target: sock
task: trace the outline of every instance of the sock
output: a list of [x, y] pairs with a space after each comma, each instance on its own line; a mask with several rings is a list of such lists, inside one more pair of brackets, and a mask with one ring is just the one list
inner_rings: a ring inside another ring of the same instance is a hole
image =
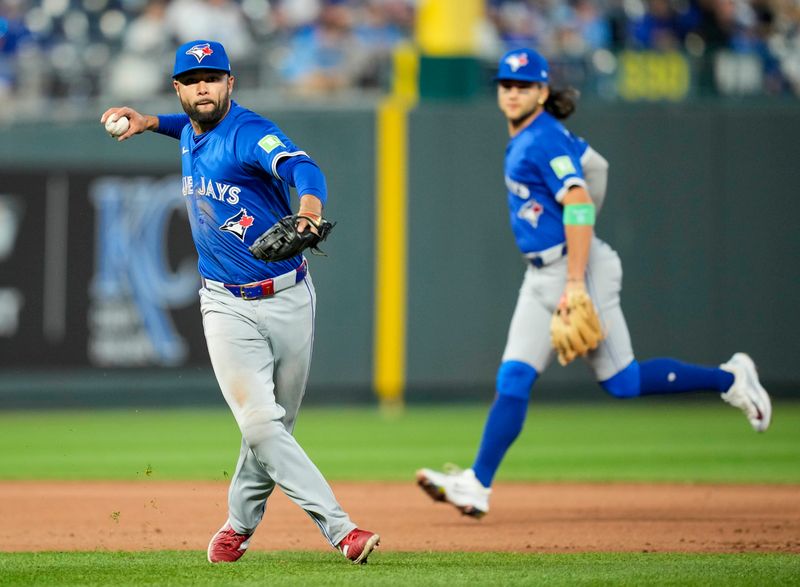
[[692, 391], [710, 391], [725, 392], [733, 385], [734, 375], [717, 367], [706, 367], [685, 363], [669, 358], [657, 358], [640, 363], [641, 395], [646, 395], [676, 393]]
[[499, 465], [508, 449], [521, 432], [527, 412], [528, 400], [502, 395], [498, 395], [489, 411], [478, 453], [473, 467], [476, 477], [484, 487], [490, 487]]

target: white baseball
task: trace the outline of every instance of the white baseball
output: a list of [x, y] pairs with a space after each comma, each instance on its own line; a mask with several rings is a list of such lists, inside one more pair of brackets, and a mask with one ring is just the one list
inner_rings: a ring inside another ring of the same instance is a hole
[[113, 115], [106, 120], [105, 127], [106, 131], [113, 137], [117, 137], [125, 133], [130, 128], [129, 119], [124, 116], [117, 118]]

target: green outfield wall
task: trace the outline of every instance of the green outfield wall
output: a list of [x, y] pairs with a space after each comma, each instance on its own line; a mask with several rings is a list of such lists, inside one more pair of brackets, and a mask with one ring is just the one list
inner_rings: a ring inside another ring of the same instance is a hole
[[[96, 122], [89, 120], [66, 123], [19, 123], [0, 127], [0, 407], [24, 404], [27, 400], [78, 402], [88, 388], [99, 403], [114, 403], [124, 396], [172, 403], [217, 397], [202, 337], [193, 254], [181, 202], [177, 142], [153, 134], [117, 145]], [[800, 298], [800, 238], [792, 220], [800, 177], [797, 138], [800, 134], [800, 105], [732, 103], [628, 106], [584, 103], [568, 125], [612, 162], [608, 194], [596, 231], [619, 251], [624, 267], [623, 302], [638, 358], [668, 355], [712, 365], [739, 349], [754, 356], [766, 381], [791, 394], [800, 387], [800, 362], [795, 359], [800, 319], [788, 309]], [[505, 123], [491, 102], [416, 105], [407, 115], [407, 228], [405, 384], [408, 399], [489, 397], [524, 268], [508, 229], [502, 166], [506, 138]], [[376, 107], [358, 106], [327, 111], [319, 108], [262, 109], [325, 170], [331, 195], [326, 213], [339, 224], [325, 249], [330, 256], [310, 258], [319, 300], [315, 355], [308, 396], [322, 400], [372, 398], [377, 288], [376, 175], [381, 154], [376, 137]], [[543, 377], [540, 394], [554, 396], [589, 374], [580, 363], [565, 369], [554, 367]]]

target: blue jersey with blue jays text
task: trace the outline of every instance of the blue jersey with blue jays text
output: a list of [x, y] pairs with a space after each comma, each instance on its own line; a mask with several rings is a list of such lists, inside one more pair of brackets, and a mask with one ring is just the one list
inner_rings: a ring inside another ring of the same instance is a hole
[[258, 281], [288, 272], [298, 267], [302, 260], [300, 255], [282, 262], [266, 263], [253, 257], [248, 248], [260, 235], [282, 217], [291, 214], [289, 185], [278, 176], [277, 165], [282, 158], [306, 154], [295, 146], [274, 123], [232, 101], [231, 110], [214, 129], [196, 136], [190, 123], [183, 128], [180, 138], [182, 169], [182, 191], [186, 201], [193, 239], [199, 256], [199, 273], [206, 278], [231, 284], [242, 284]]
[[565, 242], [562, 199], [571, 186], [586, 186], [580, 160], [588, 146], [584, 140], [572, 134], [559, 122], [547, 112], [542, 112], [526, 127], [508, 142], [504, 167], [511, 226], [518, 246], [522, 253], [532, 253], [541, 251]]

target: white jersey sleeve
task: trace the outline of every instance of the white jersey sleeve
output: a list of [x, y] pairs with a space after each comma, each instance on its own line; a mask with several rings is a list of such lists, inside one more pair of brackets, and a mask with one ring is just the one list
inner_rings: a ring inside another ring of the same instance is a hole
[[581, 163], [585, 180], [589, 194], [596, 208], [596, 212], [599, 213], [605, 200], [607, 184], [609, 164], [607, 160], [590, 146], [588, 146], [581, 158]]

